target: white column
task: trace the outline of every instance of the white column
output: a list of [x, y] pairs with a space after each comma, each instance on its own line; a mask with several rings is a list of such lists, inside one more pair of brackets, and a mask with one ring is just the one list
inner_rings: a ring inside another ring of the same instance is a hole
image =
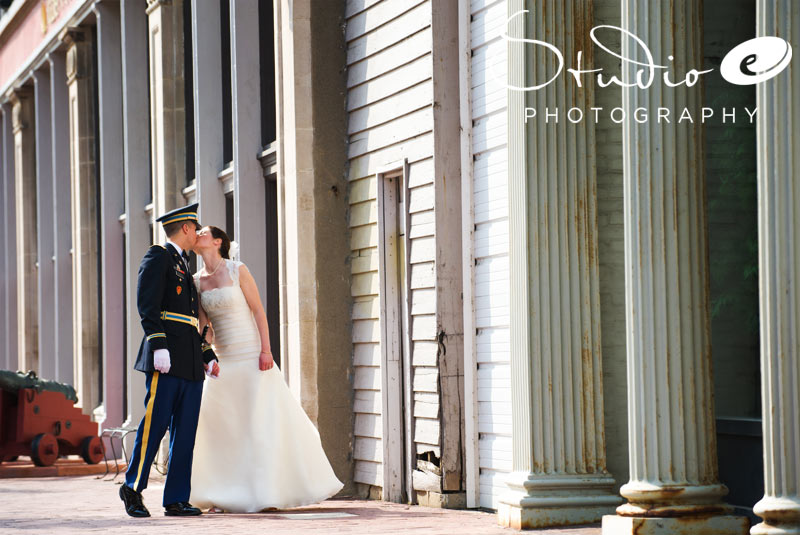
[[5, 301], [0, 304], [5, 310], [5, 336], [3, 342], [5, 364], [4, 368], [13, 371], [19, 369], [17, 353], [18, 349], [17, 330], [17, 277], [16, 256], [17, 252], [16, 227], [16, 216], [15, 171], [12, 109], [10, 104], [4, 103], [2, 107], [3, 116], [2, 133], [2, 169], [4, 197], [3, 215], [0, 222], [3, 226], [2, 231], [5, 237], [5, 254], [2, 262], [5, 287]]
[[126, 219], [126, 278], [125, 283], [126, 301], [125, 320], [127, 328], [127, 344], [125, 349], [127, 372], [127, 412], [124, 425], [133, 427], [138, 424], [144, 413], [145, 380], [143, 374], [134, 370], [134, 366], [143, 335], [137, 304], [137, 285], [139, 264], [152, 241], [150, 227], [152, 216], [144, 209], [151, 201], [151, 172], [148, 122], [142, 119], [148, 115], [148, 83], [146, 74], [148, 67], [147, 49], [141, 45], [148, 35], [148, 23], [146, 13], [139, 0], [122, 0], [120, 4], [121, 25], [122, 91], [124, 174], [126, 178], [124, 196]]
[[232, 87], [232, 103], [234, 186], [234, 232], [241, 247], [241, 260], [246, 263], [257, 284], [262, 301], [266, 293], [266, 241], [265, 236], [266, 220], [264, 208], [266, 191], [261, 166], [258, 157], [261, 151], [260, 73], [258, 35], [258, 0], [230, 0]]
[[124, 212], [123, 149], [120, 26], [120, 2], [105, 0], [95, 3], [97, 25], [98, 73], [99, 162], [101, 267], [100, 277], [102, 293], [100, 309], [102, 341], [103, 376], [102, 380], [105, 411], [105, 427], [118, 426], [124, 419], [122, 412], [122, 387], [124, 359], [123, 330], [124, 313], [123, 306], [123, 231], [119, 219]]
[[56, 380], [72, 384], [74, 378], [73, 361], [73, 319], [71, 314], [64, 314], [59, 311], [72, 309], [72, 266], [71, 249], [72, 245], [71, 226], [70, 185], [70, 173], [69, 104], [66, 79], [66, 61], [63, 51], [55, 51], [49, 54], [51, 107], [50, 128], [52, 132], [52, 173], [53, 193], [51, 209], [53, 213], [54, 259], [54, 292], [55, 326], [53, 336], [55, 340]]
[[18, 246], [16, 253], [17, 281], [17, 321], [18, 365], [20, 370], [33, 370], [38, 372], [38, 337], [36, 256], [37, 252], [36, 213], [36, 192], [34, 120], [34, 101], [30, 89], [23, 87], [9, 92], [8, 97], [12, 102], [14, 146], [16, 214], [16, 239]]
[[[511, 310], [511, 377], [513, 453], [507, 493], [500, 498], [499, 520], [502, 525], [518, 529], [595, 522], [621, 502], [613, 490], [614, 480], [606, 467], [604, 433], [594, 159], [594, 127], [592, 122], [545, 124], [544, 120], [523, 122], [523, 108], [531, 105], [543, 111], [555, 94], [570, 104], [559, 103], [563, 110], [573, 106], [589, 110], [595, 100], [592, 84], [580, 89], [563, 77], [556, 82], [554, 91], [509, 92], [509, 166]], [[586, 36], [573, 35], [566, 30], [591, 17], [591, 0], [562, 0], [528, 5], [521, 0], [511, 0], [508, 7], [510, 16], [529, 6], [530, 13], [514, 17], [509, 24], [510, 35], [530, 38], [553, 29], [548, 40], [570, 57], [591, 46]], [[509, 84], [519, 87], [533, 85], [531, 78], [549, 79], [559, 68], [551, 55], [537, 55], [529, 59], [523, 45], [509, 44]]]
[[223, 112], [221, 63], [220, 5], [218, 1], [192, 0], [193, 75], [194, 109], [195, 172], [199, 217], [202, 224], [224, 227], [225, 215], [225, 202], [224, 193], [218, 175], [224, 166], [223, 147]]
[[[185, 180], [185, 124], [183, 25], [183, 0], [148, 0], [147, 11], [149, 32], [150, 76], [151, 158], [153, 189], [153, 209], [156, 217], [185, 204], [181, 191]], [[164, 235], [162, 225], [153, 225], [154, 242], [163, 243]]]
[[800, 66], [797, 51], [800, 44], [800, 4], [795, 0], [758, 0], [757, 5], [757, 35], [781, 37], [793, 45], [795, 55], [787, 70], [776, 77], [757, 86], [758, 122], [758, 197], [762, 407], [764, 451], [765, 495], [754, 507], [754, 512], [764, 520], [750, 531], [754, 535], [800, 535], [800, 444], [797, 437], [800, 432], [800, 310], [800, 100]]
[[52, 146], [50, 79], [49, 65], [45, 63], [43, 67], [33, 73], [34, 84], [36, 156], [37, 275], [38, 292], [37, 301], [38, 321], [39, 372], [41, 377], [51, 380], [55, 379], [56, 373], [55, 349], [57, 342], [54, 335], [56, 312], [54, 298], [54, 235], [53, 212]]
[[[702, 127], [699, 123], [640, 123], [630, 119], [623, 124], [628, 410], [630, 481], [620, 489], [628, 503], [618, 508], [617, 515], [603, 518], [603, 532], [607, 535], [672, 533], [723, 534], [747, 533], [748, 520], [728, 515], [732, 509], [721, 501], [728, 489], [718, 481], [711, 359], [705, 178]], [[670, 64], [673, 72], [685, 73], [702, 65], [702, 1], [682, 0], [666, 3], [656, 0], [623, 0], [623, 27], [648, 43], [657, 64]], [[646, 90], [631, 88], [623, 90], [623, 107], [630, 118], [639, 106], [652, 111], [662, 105], [699, 116], [702, 103], [702, 83], [692, 87], [668, 88], [659, 78]], [[644, 62], [642, 50], [631, 40], [623, 40], [623, 56]], [[637, 73], [631, 64], [623, 68], [623, 79], [631, 84]]]
[[91, 39], [86, 30], [79, 28], [70, 28], [62, 32], [61, 38], [67, 45], [67, 63], [66, 67], [69, 107], [72, 228], [73, 298], [73, 334], [74, 384], [79, 396], [78, 405], [89, 415], [98, 406], [100, 398], [99, 371], [100, 360], [99, 345], [98, 286], [99, 282], [98, 259], [99, 237], [97, 231], [97, 186], [95, 144], [94, 73]]

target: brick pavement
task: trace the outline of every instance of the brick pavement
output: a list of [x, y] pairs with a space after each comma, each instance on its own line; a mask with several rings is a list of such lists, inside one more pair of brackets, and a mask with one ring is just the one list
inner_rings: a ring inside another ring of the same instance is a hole
[[[147, 519], [132, 519], [126, 516], [118, 496], [118, 485], [89, 476], [76, 477], [11, 479], [0, 480], [0, 534], [80, 534], [93, 533], [195, 535], [248, 533], [312, 533], [395, 534], [416, 532], [434, 535], [500, 534], [511, 535], [517, 532], [496, 526], [496, 515], [475, 511], [455, 511], [353, 499], [330, 500], [318, 505], [259, 514], [210, 514], [188, 519], [162, 516], [163, 510], [160, 506], [163, 483], [154, 480], [144, 494], [145, 501], [154, 516]], [[600, 535], [599, 526], [542, 530], [535, 532], [549, 535]]]

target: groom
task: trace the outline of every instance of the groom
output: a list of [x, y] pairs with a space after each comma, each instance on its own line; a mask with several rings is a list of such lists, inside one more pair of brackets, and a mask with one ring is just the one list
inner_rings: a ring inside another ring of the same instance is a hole
[[198, 516], [202, 512], [189, 504], [192, 459], [205, 370], [210, 375], [216, 376], [219, 371], [214, 352], [198, 333], [198, 296], [188, 264], [188, 251], [196, 244], [198, 227], [197, 203], [168, 213], [156, 219], [163, 225], [167, 238], [166, 246], [152, 245], [141, 262], [138, 277], [137, 304], [144, 332], [135, 368], [146, 375], [145, 415], [138, 427], [131, 460], [126, 473], [126, 479], [119, 492], [128, 516], [147, 517], [151, 515], [142, 502], [141, 491], [146, 488], [150, 469], [162, 438], [169, 427], [170, 433], [169, 463], [163, 498], [166, 516]]

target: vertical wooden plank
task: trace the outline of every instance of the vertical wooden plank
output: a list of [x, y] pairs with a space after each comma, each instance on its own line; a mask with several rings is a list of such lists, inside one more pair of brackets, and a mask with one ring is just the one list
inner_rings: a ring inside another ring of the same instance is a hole
[[379, 231], [378, 236], [380, 296], [382, 314], [380, 319], [381, 331], [382, 408], [383, 422], [383, 498], [389, 501], [399, 502], [403, 500], [403, 481], [404, 449], [402, 408], [403, 390], [402, 392], [401, 353], [402, 349], [400, 336], [401, 322], [400, 295], [398, 285], [398, 211], [398, 173], [377, 174]]
[[12, 107], [8, 104], [2, 104], [3, 115], [2, 150], [3, 155], [2, 168], [4, 183], [4, 194], [3, 229], [5, 237], [6, 250], [9, 254], [4, 255], [4, 276], [6, 293], [5, 308], [7, 312], [5, 325], [6, 331], [4, 342], [6, 369], [14, 370], [18, 369], [17, 355], [18, 349], [17, 330], [18, 326], [17, 313], [17, 278], [16, 255], [17, 246], [16, 231], [16, 196], [14, 146], [12, 127]]
[[463, 354], [464, 362], [464, 410], [465, 462], [463, 467], [465, 480], [467, 507], [472, 508], [479, 506], [479, 473], [477, 384], [476, 332], [474, 325], [475, 306], [473, 293], [474, 283], [474, 260], [473, 237], [474, 230], [473, 197], [472, 109], [471, 100], [471, 65], [472, 53], [470, 21], [471, 17], [471, 0], [458, 0], [459, 54], [459, 73], [461, 164], [462, 274], [464, 344]]

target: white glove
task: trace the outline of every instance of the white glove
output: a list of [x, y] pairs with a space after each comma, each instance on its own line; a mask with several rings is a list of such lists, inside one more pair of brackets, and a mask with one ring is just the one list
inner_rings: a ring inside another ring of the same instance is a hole
[[154, 351], [154, 368], [159, 371], [163, 373], [168, 373], [170, 369], [171, 365], [170, 355], [168, 349], [158, 349]]
[[216, 361], [218, 360], [214, 359], [208, 363], [208, 368], [205, 372], [207, 376], [213, 379], [218, 379], [218, 375], [212, 375], [214, 365], [218, 362]]

